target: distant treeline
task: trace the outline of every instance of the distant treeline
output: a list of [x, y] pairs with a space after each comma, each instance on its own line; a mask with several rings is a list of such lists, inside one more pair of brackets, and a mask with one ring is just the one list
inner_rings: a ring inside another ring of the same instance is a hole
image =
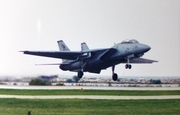
[[[43, 75], [39, 76], [37, 78], [33, 78], [29, 83], [29, 85], [51, 85], [52, 81], [52, 79], [58, 78], [58, 75], [52, 75], [48, 76], [46, 75]], [[76, 76], [71, 77], [73, 78], [69, 78], [64, 82], [69, 83], [78, 83], [80, 79]], [[149, 85], [150, 84], [162, 84], [161, 80], [159, 79], [153, 80], [155, 79], [150, 79]], [[58, 85], [62, 85], [65, 83], [58, 83]], [[120, 80], [121, 79], [117, 80], [120, 81]]]

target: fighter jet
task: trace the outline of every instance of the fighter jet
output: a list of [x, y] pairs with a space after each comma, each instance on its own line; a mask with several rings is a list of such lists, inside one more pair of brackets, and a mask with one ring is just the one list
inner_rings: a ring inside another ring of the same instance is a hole
[[112, 67], [112, 78], [115, 82], [118, 78], [118, 75], [114, 72], [115, 70], [115, 66], [118, 64], [122, 63], [126, 63], [125, 66], [126, 69], [131, 69], [132, 67], [131, 63], [132, 64], [137, 63], [137, 64], [141, 64], [145, 63], [146, 64], [150, 64], [154, 62], [158, 62], [159, 61], [141, 58], [143, 55], [151, 49], [151, 47], [147, 45], [140, 43], [136, 40], [135, 39], [131, 39], [129, 40], [125, 40], [120, 43], [115, 44], [111, 47], [110, 48], [96, 49], [89, 49], [89, 48], [85, 42], [81, 43], [81, 51], [70, 51], [70, 50], [65, 43], [61, 40], [57, 41], [59, 48], [60, 51], [21, 51], [25, 54], [55, 58], [62, 59], [62, 63], [50, 64], [46, 64], [49, 65], [59, 65], [59, 68], [64, 71], [70, 71], [77, 72], [77, 76], [81, 79], [84, 74], [84, 72], [87, 72], [100, 74], [101, 70], [108, 69], [106, 68]]

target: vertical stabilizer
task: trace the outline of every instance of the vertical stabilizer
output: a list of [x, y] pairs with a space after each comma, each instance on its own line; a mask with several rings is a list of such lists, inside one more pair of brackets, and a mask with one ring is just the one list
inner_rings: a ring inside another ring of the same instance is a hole
[[81, 44], [81, 51], [85, 51], [89, 50], [89, 48], [85, 42], [84, 42], [82, 43]]
[[[63, 41], [64, 40], [59, 40], [58, 42], [57, 40], [58, 46], [60, 51], [70, 51], [70, 50], [67, 46]], [[69, 60], [63, 59], [62, 58], [62, 62], [65, 62]]]
[[60, 51], [70, 51], [70, 50], [67, 46], [63, 41], [64, 40], [60, 40], [58, 41], [57, 41], [59, 48]]

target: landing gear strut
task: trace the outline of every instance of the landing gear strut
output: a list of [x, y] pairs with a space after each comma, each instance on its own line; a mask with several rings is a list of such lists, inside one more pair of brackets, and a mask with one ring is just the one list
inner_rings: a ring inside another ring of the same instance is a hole
[[84, 74], [83, 71], [84, 67], [86, 64], [88, 60], [86, 59], [85, 59], [81, 61], [81, 69], [82, 70], [78, 71], [77, 75], [80, 80], [82, 78]]
[[119, 76], [115, 73], [114, 72], [115, 66], [112, 66], [112, 79], [115, 81], [117, 81], [118, 77]]

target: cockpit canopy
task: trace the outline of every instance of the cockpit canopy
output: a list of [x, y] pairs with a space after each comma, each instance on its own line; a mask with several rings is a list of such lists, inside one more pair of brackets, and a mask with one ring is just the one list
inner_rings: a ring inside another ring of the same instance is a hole
[[120, 43], [122, 44], [129, 43], [134, 44], [135, 43], [139, 43], [137, 40], [133, 39], [128, 39], [124, 40]]

